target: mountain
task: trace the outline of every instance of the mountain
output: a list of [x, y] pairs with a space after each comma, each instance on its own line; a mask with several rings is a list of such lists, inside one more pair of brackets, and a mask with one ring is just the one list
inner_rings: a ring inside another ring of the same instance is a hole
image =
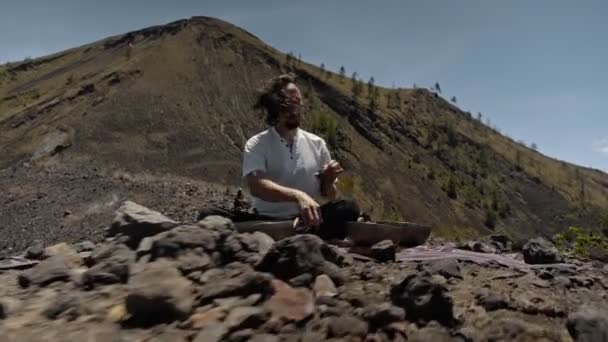
[[4, 195], [0, 223], [0, 248], [22, 248], [33, 238], [55, 241], [101, 238], [99, 226], [106, 223], [120, 201], [129, 198], [184, 220], [194, 220], [197, 207], [231, 192], [243, 185], [240, 175], [241, 150], [247, 138], [264, 129], [262, 114], [251, 109], [257, 90], [270, 78], [287, 71], [294, 72], [305, 95], [307, 113], [303, 127], [326, 138], [335, 157], [348, 169], [339, 182], [342, 194], [354, 197], [374, 219], [397, 219], [433, 224], [437, 235], [460, 238], [502, 231], [516, 238], [553, 234], [571, 225], [602, 229], [608, 209], [608, 174], [550, 158], [497, 132], [429, 89], [391, 89], [363, 84], [282, 53], [246, 31], [215, 18], [195, 17], [112, 37], [41, 58], [2, 65], [0, 69], [0, 188]]

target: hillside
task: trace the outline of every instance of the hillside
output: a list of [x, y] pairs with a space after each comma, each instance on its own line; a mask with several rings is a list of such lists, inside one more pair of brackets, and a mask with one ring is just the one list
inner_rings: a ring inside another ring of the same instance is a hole
[[600, 230], [608, 208], [608, 174], [552, 159], [519, 144], [489, 128], [434, 93], [425, 89], [391, 89], [362, 85], [361, 93], [354, 100], [352, 80], [289, 57], [236, 26], [213, 18], [195, 17], [161, 26], [152, 27], [109, 38], [49, 56], [0, 66], [0, 191], [5, 194], [0, 213], [0, 248], [24, 248], [32, 237], [53, 241], [101, 237], [98, 227], [108, 221], [119, 202], [128, 198], [168, 213], [181, 220], [194, 220], [196, 208], [241, 186], [240, 171], [241, 148], [248, 137], [264, 128], [262, 116], [251, 109], [256, 91], [269, 78], [286, 71], [294, 71], [305, 94], [308, 112], [304, 128], [324, 136], [347, 171], [340, 183], [342, 194], [355, 197], [373, 218], [398, 219], [434, 224], [437, 234], [459, 238], [502, 231], [518, 239], [540, 234], [549, 236], [573, 224]]

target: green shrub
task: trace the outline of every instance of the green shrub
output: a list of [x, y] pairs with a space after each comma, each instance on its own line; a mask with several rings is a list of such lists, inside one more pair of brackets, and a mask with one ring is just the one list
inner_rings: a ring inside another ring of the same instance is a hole
[[592, 248], [599, 248], [604, 250], [608, 250], [608, 240], [601, 236], [600, 234], [582, 229], [578, 227], [570, 226], [567, 231], [554, 235], [553, 241], [558, 249], [563, 252], [570, 251], [574, 257], [588, 258]]
[[497, 216], [495, 212], [491, 210], [487, 210], [486, 212], [486, 216], [484, 222], [485, 225], [490, 229], [494, 229], [497, 221]]
[[325, 139], [328, 145], [333, 148], [337, 147], [337, 140], [338, 123], [336, 119], [329, 114], [325, 112], [316, 112], [312, 114], [312, 125], [311, 130], [312, 132], [321, 136]]

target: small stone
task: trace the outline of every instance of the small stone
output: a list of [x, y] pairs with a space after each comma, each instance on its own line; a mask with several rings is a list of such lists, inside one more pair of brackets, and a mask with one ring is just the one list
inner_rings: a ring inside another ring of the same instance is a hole
[[371, 248], [371, 254], [373, 258], [381, 262], [394, 262], [396, 253], [396, 246], [393, 241], [389, 240], [384, 240], [375, 244]]
[[70, 281], [70, 274], [63, 257], [59, 256], [55, 256], [42, 261], [37, 265], [32, 268], [21, 273], [18, 277], [19, 284], [23, 289], [33, 285], [45, 286], [56, 281]]
[[408, 319], [413, 321], [420, 320], [424, 320], [428, 321], [435, 320], [444, 325], [449, 326], [453, 325], [455, 322], [453, 314], [453, 300], [448, 294], [447, 287], [427, 272], [423, 272], [408, 276], [402, 281], [391, 288], [390, 298], [394, 304], [401, 307], [405, 310]]
[[185, 319], [189, 315], [193, 305], [194, 299], [191, 284], [187, 279], [183, 278], [179, 272], [170, 262], [163, 260], [159, 260], [146, 265], [145, 269], [141, 272], [132, 276], [129, 282], [129, 286], [130, 292], [125, 300], [127, 310], [131, 316], [130, 322], [135, 325], [151, 325], [164, 322], [170, 322], [179, 319]]
[[61, 316], [67, 317], [69, 321], [76, 319], [80, 314], [80, 301], [78, 297], [71, 295], [65, 296], [60, 296], [54, 301], [44, 310], [43, 315], [49, 319], [54, 320]]
[[106, 316], [106, 320], [110, 322], [117, 323], [122, 321], [126, 318], [127, 314], [127, 310], [125, 305], [123, 304], [119, 304], [112, 307], [111, 307]]
[[508, 252], [512, 251], [513, 245], [513, 241], [507, 236], [503, 234], [493, 234], [489, 236], [489, 239], [492, 245], [497, 249], [502, 252]]
[[383, 303], [366, 307], [363, 312], [363, 317], [374, 327], [378, 328], [396, 322], [401, 321], [405, 319], [405, 312], [402, 308], [394, 306], [389, 303]]
[[479, 241], [468, 241], [463, 244], [459, 245], [458, 248], [466, 250], [468, 250], [481, 253], [487, 253], [491, 254], [496, 253], [496, 249], [495, 248], [484, 243]]
[[214, 323], [207, 326], [200, 331], [196, 336], [192, 342], [218, 342], [223, 341], [224, 336], [227, 335], [228, 331], [227, 327], [221, 323]]
[[458, 260], [450, 259], [439, 260], [429, 261], [425, 263], [422, 263], [417, 266], [418, 271], [427, 271], [434, 276], [435, 274], [440, 275], [448, 279], [454, 278], [459, 279], [463, 279], [460, 266]]
[[328, 336], [331, 337], [338, 338], [348, 336], [358, 336], [362, 337], [366, 335], [369, 328], [367, 323], [353, 316], [346, 315], [341, 317], [330, 317], [326, 318], [328, 321]]
[[272, 320], [283, 321], [291, 321], [298, 322], [307, 318], [313, 314], [315, 302], [313, 296], [307, 288], [293, 288], [280, 280], [274, 279], [272, 282], [274, 293], [266, 303], [265, 307], [268, 309], [272, 316]]
[[203, 312], [199, 312], [195, 313], [189, 317], [187, 321], [183, 324], [182, 328], [193, 329], [201, 329], [218, 322], [222, 320], [226, 315], [224, 308], [213, 308]]
[[522, 251], [524, 257], [524, 261], [529, 264], [545, 264], [558, 263], [562, 261], [559, 251], [551, 242], [543, 238], [536, 238], [531, 240], [524, 246]]
[[331, 278], [324, 274], [323, 274], [316, 277], [313, 287], [315, 297], [334, 297], [338, 292], [335, 285], [331, 279]]
[[478, 295], [477, 298], [478, 304], [484, 307], [486, 311], [493, 311], [501, 309], [505, 309], [509, 307], [508, 301], [497, 295], [488, 293], [486, 294]]
[[0, 320], [5, 319], [12, 315], [14, 313], [19, 310], [19, 309], [22, 305], [21, 301], [17, 299], [9, 297], [3, 297], [5, 298], [0, 298]]
[[269, 312], [263, 308], [259, 307], [237, 307], [229, 313], [224, 322], [229, 331], [232, 331], [250, 328], [254, 329], [260, 326], [269, 319]]
[[33, 260], [42, 260], [48, 257], [49, 256], [45, 254], [45, 251], [43, 243], [39, 240], [35, 240], [30, 247], [26, 250], [25, 254], [25, 258]]

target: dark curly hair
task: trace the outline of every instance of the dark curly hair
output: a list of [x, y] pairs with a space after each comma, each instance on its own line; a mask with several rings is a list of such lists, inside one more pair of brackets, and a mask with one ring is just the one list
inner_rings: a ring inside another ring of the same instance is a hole
[[275, 125], [281, 111], [286, 110], [288, 101], [286, 89], [287, 85], [291, 83], [295, 83], [295, 75], [291, 73], [287, 74], [283, 74], [270, 80], [266, 86], [261, 91], [253, 107], [254, 109], [263, 110], [266, 114], [265, 122], [269, 125]]

